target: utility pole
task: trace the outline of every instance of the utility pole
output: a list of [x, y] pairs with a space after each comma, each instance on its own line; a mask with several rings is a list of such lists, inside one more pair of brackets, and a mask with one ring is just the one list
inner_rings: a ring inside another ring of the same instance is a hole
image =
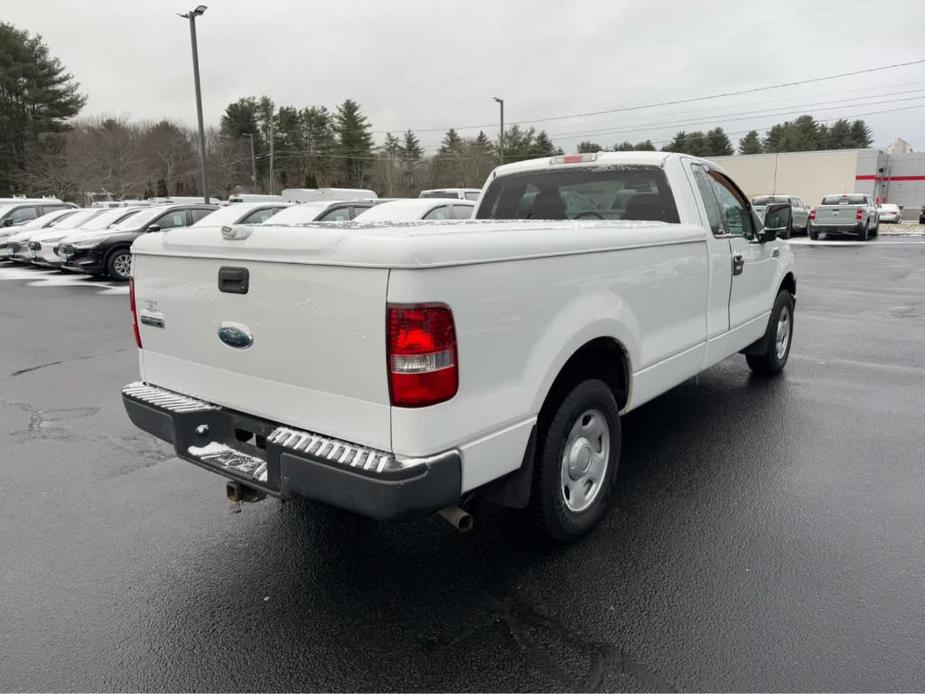
[[500, 125], [499, 148], [499, 155], [500, 163], [504, 164], [504, 100], [498, 97], [493, 97], [493, 100], [499, 104], [500, 108]]
[[271, 119], [269, 126], [269, 182], [268, 193], [273, 195], [274, 189], [273, 183], [274, 179], [274, 136], [273, 123]]
[[257, 194], [257, 183], [256, 164], [254, 142], [254, 135], [251, 133], [244, 133], [249, 138], [252, 169], [252, 176], [251, 176], [253, 192]]
[[206, 11], [207, 6], [199, 4], [196, 8], [180, 16], [189, 20], [192, 50], [192, 55], [199, 136], [201, 165], [201, 178], [204, 200], [206, 204], [210, 202], [208, 182], [206, 144], [203, 119], [199, 65], [195, 19]]

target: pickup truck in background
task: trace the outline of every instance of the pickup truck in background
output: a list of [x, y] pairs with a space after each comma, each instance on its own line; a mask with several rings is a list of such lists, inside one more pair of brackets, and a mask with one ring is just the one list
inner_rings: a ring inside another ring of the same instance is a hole
[[130, 294], [141, 376], [121, 391], [128, 415], [138, 427], [172, 444], [179, 457], [227, 478], [226, 491], [233, 502], [300, 495], [377, 519], [406, 519], [438, 512], [462, 530], [473, 522], [463, 507], [474, 494], [508, 507], [526, 508], [539, 531], [561, 542], [581, 536], [600, 518], [612, 496], [621, 454], [621, 416], [724, 359], [741, 352], [752, 371], [768, 377], [783, 370], [793, 337], [796, 284], [790, 248], [776, 237], [791, 224], [789, 204], [770, 205], [763, 225], [739, 187], [718, 166], [695, 157], [658, 151], [557, 156], [499, 166], [488, 178], [474, 220], [326, 225], [193, 227], [177, 232], [142, 234], [135, 242]]
[[777, 203], [788, 203], [791, 207], [791, 228], [781, 235], [782, 238], [787, 238], [796, 233], [808, 234], [810, 208], [806, 206], [802, 200], [795, 196], [782, 194], [756, 196], [751, 201], [758, 216], [763, 219], [766, 210], [769, 205]]
[[864, 242], [879, 232], [879, 220], [877, 208], [868, 195], [855, 193], [825, 195], [820, 203], [810, 213], [809, 237], [815, 240], [823, 233], [848, 234], [856, 236]]

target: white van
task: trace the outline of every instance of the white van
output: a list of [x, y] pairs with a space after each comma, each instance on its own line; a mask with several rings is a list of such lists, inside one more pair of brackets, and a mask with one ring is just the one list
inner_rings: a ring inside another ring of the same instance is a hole
[[329, 200], [340, 201], [379, 199], [375, 191], [367, 189], [323, 188], [312, 189], [304, 188], [295, 188], [293, 189], [285, 189], [281, 191], [282, 198], [288, 202], [299, 203]]
[[284, 198], [280, 195], [240, 193], [238, 194], [233, 194], [228, 196], [228, 203], [255, 202], [284, 202]]

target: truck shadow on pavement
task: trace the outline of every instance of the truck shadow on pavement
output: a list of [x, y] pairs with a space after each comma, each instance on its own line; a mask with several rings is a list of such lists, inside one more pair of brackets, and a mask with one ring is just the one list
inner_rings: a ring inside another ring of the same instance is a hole
[[[616, 504], [589, 536], [570, 546], [552, 546], [533, 536], [522, 514], [475, 502], [475, 530], [463, 536], [437, 518], [406, 524], [382, 524], [308, 502], [265, 502], [237, 516], [236, 540], [195, 555], [177, 585], [164, 586], [160, 608], [143, 627], [159, 643], [157, 655], [175, 671], [197, 673], [172, 684], [184, 689], [467, 690], [676, 690], [696, 683], [679, 684], [660, 666], [666, 660], [636, 642], [639, 623], [658, 622], [671, 629], [672, 611], [655, 607], [673, 587], [662, 579], [690, 556], [689, 534], [715, 531], [716, 514], [702, 514], [705, 501], [728, 495], [748, 498], [755, 486], [734, 471], [743, 464], [764, 466], [761, 475], [771, 475], [788, 454], [779, 445], [777, 419], [767, 414], [768, 406], [785, 412], [789, 386], [785, 378], [768, 381], [750, 379], [740, 364], [719, 366], [625, 417]], [[781, 456], [743, 461], [741, 430], [755, 422], [750, 450], [771, 451], [772, 438]], [[679, 569], [697, 580], [714, 581], [716, 557], [708, 556], [704, 564]], [[176, 630], [177, 614], [185, 614], [183, 634]], [[213, 642], [207, 652], [194, 644]]]

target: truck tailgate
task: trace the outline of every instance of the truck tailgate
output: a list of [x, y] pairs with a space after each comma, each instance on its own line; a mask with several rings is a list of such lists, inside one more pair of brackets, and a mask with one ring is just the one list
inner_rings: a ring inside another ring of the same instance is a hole
[[[347, 267], [248, 259], [247, 248], [233, 246], [217, 258], [215, 253], [153, 254], [135, 252], [134, 287], [142, 346], [142, 372], [145, 382], [278, 423], [390, 451], [390, 412], [385, 350], [385, 308], [388, 274], [387, 268]], [[247, 271], [247, 294], [219, 290], [219, 272], [224, 268]], [[228, 345], [242, 334], [252, 337], [251, 344]], [[232, 327], [231, 339], [220, 340], [219, 329]]]
[[821, 205], [816, 207], [816, 218], [814, 222], [817, 226], [850, 226], [857, 224], [856, 214], [859, 207], [855, 205]]

